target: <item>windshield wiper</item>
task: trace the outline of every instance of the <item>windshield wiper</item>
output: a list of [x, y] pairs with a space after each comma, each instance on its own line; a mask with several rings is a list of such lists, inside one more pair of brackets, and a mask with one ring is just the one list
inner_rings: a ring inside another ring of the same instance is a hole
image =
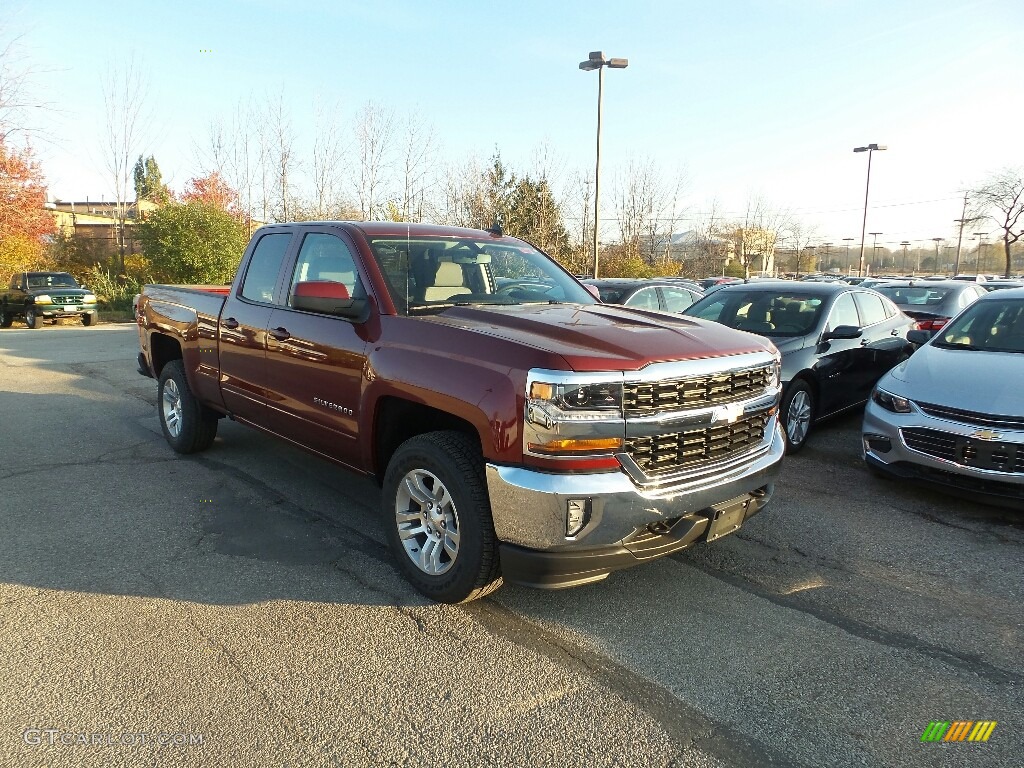
[[981, 351], [982, 348], [970, 344], [962, 343], [954, 343], [938, 341], [934, 341], [932, 346], [948, 349], [957, 349], [973, 351]]

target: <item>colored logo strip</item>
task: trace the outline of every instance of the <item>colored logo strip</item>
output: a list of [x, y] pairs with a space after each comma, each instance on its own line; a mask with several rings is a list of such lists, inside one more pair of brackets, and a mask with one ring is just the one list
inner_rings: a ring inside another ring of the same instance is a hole
[[924, 731], [921, 737], [921, 742], [960, 742], [964, 741], [979, 742], [986, 742], [993, 732], [998, 721], [931, 721]]

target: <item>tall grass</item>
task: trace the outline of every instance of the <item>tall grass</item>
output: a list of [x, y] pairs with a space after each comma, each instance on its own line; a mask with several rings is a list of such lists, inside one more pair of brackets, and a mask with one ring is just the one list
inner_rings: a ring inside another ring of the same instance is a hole
[[141, 292], [143, 282], [129, 276], [113, 276], [110, 271], [98, 266], [94, 266], [89, 270], [87, 283], [91, 291], [96, 294], [100, 308], [105, 310], [130, 312], [132, 308], [132, 301], [135, 295]]

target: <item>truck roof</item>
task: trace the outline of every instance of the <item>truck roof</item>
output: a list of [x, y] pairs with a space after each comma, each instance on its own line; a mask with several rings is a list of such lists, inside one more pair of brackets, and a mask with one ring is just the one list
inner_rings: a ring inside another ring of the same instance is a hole
[[323, 225], [330, 226], [345, 225], [359, 228], [367, 237], [382, 236], [438, 237], [461, 238], [497, 238], [494, 234], [484, 230], [462, 227], [429, 224], [394, 222], [382, 222], [348, 221], [335, 220], [331, 221], [318, 221], [290, 222], [297, 225]]

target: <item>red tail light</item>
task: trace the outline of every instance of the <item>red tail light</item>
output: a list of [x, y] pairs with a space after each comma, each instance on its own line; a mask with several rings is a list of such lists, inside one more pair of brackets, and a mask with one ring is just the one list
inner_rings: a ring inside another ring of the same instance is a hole
[[935, 318], [931, 319], [918, 321], [915, 325], [915, 329], [925, 331], [937, 331], [943, 328], [950, 318]]

